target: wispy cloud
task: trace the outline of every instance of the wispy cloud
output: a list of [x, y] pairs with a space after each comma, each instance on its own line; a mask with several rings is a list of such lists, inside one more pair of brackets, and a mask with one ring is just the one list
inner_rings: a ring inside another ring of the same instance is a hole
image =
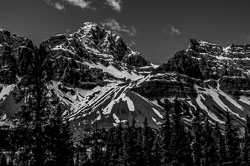
[[131, 40], [128, 45], [131, 47], [137, 44], [136, 43], [134, 40], [133, 40]]
[[91, 1], [90, 3], [90, 1], [82, 0], [65, 0], [65, 1], [74, 6], [75, 6], [79, 7], [83, 9], [90, 8]]
[[60, 10], [64, 10], [65, 8], [64, 4], [60, 3], [55, 0], [44, 0], [45, 2], [51, 6], [52, 6], [57, 9]]
[[99, 0], [101, 1], [95, 0], [42, 0], [44, 1], [48, 4], [59, 10], [64, 10], [66, 7], [66, 5], [69, 5], [81, 8], [82, 9], [91, 9], [95, 10], [97, 8], [92, 6], [99, 3], [100, 4], [109, 6], [114, 10], [121, 13], [122, 8], [123, 0]]
[[129, 36], [136, 36], [137, 34], [137, 28], [133, 26], [127, 27], [126, 25], [122, 25], [114, 19], [109, 19], [105, 20], [105, 21], [101, 23], [103, 27], [107, 28], [113, 31], [120, 33], [124, 33], [128, 35]]
[[65, 9], [64, 5], [57, 2], [55, 2], [54, 5], [55, 8], [59, 10], [64, 10]]
[[177, 36], [181, 34], [181, 31], [172, 25], [170, 25], [166, 28], [164, 28], [164, 34], [169, 34], [173, 36]]
[[44, 0], [46, 3], [54, 7], [59, 10], [64, 10], [65, 8], [65, 4], [68, 4], [74, 6], [79, 7], [83, 9], [91, 8], [90, 6], [91, 2], [86, 0]]
[[123, 0], [106, 0], [107, 4], [112, 7], [115, 11], [120, 12], [122, 10], [122, 6], [121, 6], [123, 2], [121, 1]]

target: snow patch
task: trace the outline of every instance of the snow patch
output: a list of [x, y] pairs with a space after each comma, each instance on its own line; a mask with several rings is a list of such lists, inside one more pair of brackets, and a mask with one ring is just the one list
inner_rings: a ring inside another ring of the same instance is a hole
[[152, 120], [158, 125], [162, 124], [160, 122], [156, 122], [158, 121], [153, 117], [152, 116]]
[[163, 117], [159, 111], [153, 108], [152, 108], [155, 113], [162, 119], [163, 119]]
[[0, 87], [2, 87], [2, 89], [0, 93], [0, 101], [3, 101], [6, 97], [6, 96], [10, 94], [11, 90], [12, 92], [15, 86], [15, 84], [10, 85], [6, 85], [0, 84]]
[[248, 105], [250, 105], [250, 101], [249, 98], [248, 98], [245, 96], [240, 96], [240, 99], [239, 100], [244, 103]]
[[[246, 120], [243, 118], [238, 114], [234, 112], [227, 106], [223, 103], [219, 97], [219, 94], [223, 93], [221, 94], [225, 93], [220, 90], [213, 89], [212, 87], [206, 88], [202, 88], [196, 85], [195, 86], [196, 91], [200, 94], [204, 94], [208, 96], [211, 96], [212, 97], [214, 102], [216, 102], [218, 106], [219, 106], [224, 110], [229, 112], [234, 115], [243, 120]], [[228, 100], [232, 100], [233, 99], [229, 99], [230, 97], [229, 98], [228, 96]], [[199, 90], [202, 89], [204, 90]]]
[[123, 100], [127, 102], [128, 107], [130, 111], [135, 111], [135, 107], [133, 102], [130, 98], [125, 96], [125, 98]]
[[120, 121], [116, 114], [114, 113], [113, 112], [113, 117], [115, 121], [116, 124], [120, 123]]
[[114, 100], [110, 102], [108, 106], [103, 109], [103, 114], [110, 114], [112, 110], [113, 106], [118, 102], [115, 100]]
[[68, 52], [72, 54], [76, 54], [74, 52], [66, 48], [62, 48], [64, 47], [62, 45], [58, 45], [55, 47], [51, 49], [54, 51], [59, 51], [60, 50]]
[[[165, 109], [163, 107], [159, 105], [157, 100], [152, 100], [154, 101], [150, 101], [157, 106], [162, 109]], [[162, 103], [164, 103], [163, 101]]]
[[103, 72], [106, 72], [118, 78], [125, 78], [133, 80], [137, 80], [141, 78], [143, 78], [143, 76], [141, 75], [139, 75], [133, 72], [133, 70], [130, 74], [127, 70], [122, 69], [124, 70], [121, 71], [117, 69], [113, 66], [111, 65], [107, 67], [106, 67], [103, 65], [99, 63], [96, 64], [92, 63], [85, 62], [85, 64], [89, 66], [94, 68], [98, 68], [103, 70]]
[[195, 109], [196, 109], [196, 106], [194, 105], [193, 104], [191, 101], [187, 101], [187, 103]]
[[199, 94], [197, 98], [196, 99], [197, 104], [204, 110], [206, 111], [209, 117], [221, 124], [225, 124], [226, 123], [222, 121], [215, 116], [217, 115], [215, 115], [209, 110], [208, 109], [202, 102], [201, 99], [205, 100], [204, 99], [204, 97], [203, 96]]
[[115, 94], [113, 98], [112, 100], [108, 105], [108, 106], [104, 108], [103, 113], [104, 114], [110, 114], [114, 105], [120, 102], [121, 101], [122, 101], [126, 102], [129, 109], [129, 111], [135, 111], [135, 107], [133, 102], [127, 95], [126, 97], [126, 92], [127, 88], [125, 88], [121, 94], [121, 95], [117, 97], [119, 98], [114, 99], [115, 96], [116, 98], [116, 96]]
[[244, 109], [241, 105], [237, 103], [234, 99], [222, 91], [219, 91], [219, 95], [220, 94], [223, 96], [235, 106], [242, 110]]

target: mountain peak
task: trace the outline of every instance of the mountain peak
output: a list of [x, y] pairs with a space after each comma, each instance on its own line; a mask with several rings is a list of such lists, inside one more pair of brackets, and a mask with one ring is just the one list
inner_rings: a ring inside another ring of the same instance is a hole
[[97, 24], [93, 22], [86, 22], [84, 23], [83, 23], [80, 29], [90, 29], [94, 28], [99, 27], [98, 24]]
[[216, 55], [220, 55], [223, 51], [223, 47], [219, 45], [210, 43], [205, 41], [193, 39], [190, 39], [190, 44], [188, 49], [193, 50], [197, 52], [204, 53], [212, 53]]
[[[0, 108], [3, 108], [2, 104], [8, 104], [12, 96], [11, 92], [21, 85], [19, 78], [23, 79], [29, 73], [33, 70], [33, 62], [32, 57], [39, 56], [41, 50], [44, 54], [43, 64], [45, 71], [52, 82], [50, 86], [51, 91], [60, 99], [65, 107], [65, 115], [76, 128], [92, 124], [96, 121], [103, 127], [109, 127], [113, 125], [117, 125], [119, 121], [129, 121], [134, 115], [141, 125], [146, 116], [149, 120], [149, 124], [156, 127], [161, 122], [164, 112], [164, 108], [173, 97], [181, 98], [182, 105], [191, 109], [185, 109], [189, 112], [187, 119], [192, 119], [192, 111], [201, 108], [206, 116], [208, 116], [212, 122], [224, 123], [224, 112], [229, 110], [236, 115], [239, 123], [243, 123], [243, 119], [250, 105], [247, 96], [250, 96], [250, 92], [249, 88], [250, 82], [250, 45], [232, 45], [225, 48], [218, 45], [195, 39], [190, 39], [190, 44], [188, 49], [183, 51], [177, 52], [174, 57], [155, 69], [153, 65], [137, 52], [130, 49], [120, 36], [111, 31], [105, 30], [103, 27], [91, 22], [86, 22], [77, 32], [70, 34], [65, 34], [57, 35], [41, 43], [39, 48], [32, 45], [31, 41], [4, 30], [0, 31], [0, 83]], [[8, 114], [9, 108], [1, 111], [5, 111], [6, 115], [12, 117]], [[245, 104], [239, 100], [243, 97], [247, 104]], [[11, 112], [18, 111], [13, 106]], [[98, 115], [97, 119], [94, 114]]]

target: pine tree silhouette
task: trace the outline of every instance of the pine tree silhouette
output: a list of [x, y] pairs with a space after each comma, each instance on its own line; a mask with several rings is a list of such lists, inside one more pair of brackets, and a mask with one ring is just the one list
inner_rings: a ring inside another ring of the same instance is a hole
[[244, 165], [249, 165], [250, 163], [250, 119], [248, 115], [246, 119], [247, 119], [245, 130], [244, 140], [243, 149], [243, 161]]
[[172, 159], [171, 141], [172, 137], [172, 128], [169, 115], [170, 113], [169, 108], [166, 108], [166, 112], [164, 117], [162, 126], [161, 127], [162, 143], [161, 142], [162, 147], [160, 148], [164, 151], [162, 152], [163, 158], [163, 163], [169, 163]]
[[152, 160], [153, 160], [152, 152], [153, 148], [153, 146], [155, 139], [155, 135], [153, 131], [149, 125], [148, 124], [147, 118], [146, 117], [144, 121], [143, 132], [143, 151], [144, 157], [143, 157], [145, 161], [144, 161], [146, 166], [149, 166], [153, 164]]
[[202, 145], [203, 139], [202, 126], [201, 122], [202, 123], [201, 117], [199, 109], [197, 109], [197, 110], [194, 114], [194, 119], [192, 123], [192, 125], [194, 136], [193, 148], [194, 164], [197, 166], [198, 166], [202, 165], [203, 161], [203, 156]]
[[227, 113], [227, 118], [225, 127], [226, 145], [227, 159], [228, 163], [235, 163], [239, 162], [240, 158], [240, 142], [239, 137], [237, 131], [238, 131], [236, 127], [234, 126], [233, 126], [231, 117], [229, 113]]
[[[22, 105], [21, 107], [21, 111], [18, 112], [16, 116], [16, 122], [15, 127], [13, 133], [11, 137], [12, 147], [13, 157], [17, 165], [37, 166], [52, 165], [60, 160], [66, 161], [65, 160], [70, 152], [64, 148], [67, 141], [70, 148], [71, 138], [68, 123], [64, 124], [60, 118], [59, 118], [59, 114], [62, 115], [62, 112], [56, 110], [57, 104], [58, 102], [52, 96], [48, 87], [50, 84], [47, 74], [44, 69], [45, 57], [50, 55], [48, 55], [45, 48], [41, 46], [34, 55], [30, 55], [30, 61], [33, 62], [29, 65], [30, 69], [27, 74], [23, 77], [21, 82], [18, 84], [19, 90], [15, 95], [16, 102], [18, 102]], [[51, 139], [55, 133], [64, 140], [56, 142]], [[54, 127], [58, 127], [59, 132], [56, 132], [51, 133], [50, 130]], [[57, 153], [54, 153], [56, 150], [52, 150], [52, 146], [56, 148], [60, 146], [63, 150], [57, 150]], [[53, 116], [56, 111], [58, 116]], [[59, 142], [63, 144], [58, 145]], [[62, 163], [66, 165], [66, 163]]]
[[204, 142], [203, 150], [204, 152], [204, 165], [210, 165], [214, 166], [218, 164], [219, 159], [218, 150], [218, 146], [216, 145], [215, 132], [214, 128], [211, 125], [208, 119], [209, 118], [206, 118], [204, 127], [203, 128]]

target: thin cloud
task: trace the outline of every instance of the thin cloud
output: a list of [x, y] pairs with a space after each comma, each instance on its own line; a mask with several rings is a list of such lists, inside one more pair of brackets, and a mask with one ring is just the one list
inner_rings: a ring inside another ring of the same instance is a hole
[[129, 27], [125, 26], [127, 25], [122, 25], [114, 19], [108, 19], [101, 23], [102, 26], [118, 33], [124, 33], [128, 35], [129, 36], [136, 36], [137, 34], [137, 28], [133, 26]]
[[136, 45], [136, 42], [133, 40], [132, 39], [129, 43], [130, 48], [131, 47]]
[[59, 10], [64, 10], [65, 8], [65, 4], [68, 4], [73, 6], [80, 7], [82, 9], [92, 8], [90, 6], [91, 2], [86, 0], [44, 0], [46, 3], [54, 7]]
[[[87, 9], [97, 10], [96, 9], [96, 8], [92, 6], [97, 3], [97, 0], [42, 0], [44, 1], [51, 6], [59, 10], [64, 10], [66, 5], [70, 5], [73, 6], [78, 7], [84, 10]], [[123, 1], [121, 0], [104, 0], [103, 2], [104, 2], [103, 5], [107, 5], [111, 7], [114, 10], [118, 12], [121, 12], [122, 8]], [[100, 2], [98, 3], [102, 3], [102, 2], [98, 1]]]
[[90, 3], [90, 1], [82, 0], [65, 0], [65, 1], [74, 6], [75, 6], [79, 7], [83, 9], [90, 8], [91, 1]]
[[64, 5], [57, 2], [54, 4], [54, 7], [59, 10], [64, 10], [65, 9]]
[[47, 4], [57, 9], [58, 10], [64, 10], [65, 8], [65, 6], [61, 3], [57, 2], [54, 0], [44, 0]]
[[164, 34], [169, 34], [173, 36], [177, 36], [181, 34], [181, 31], [173, 26], [174, 25], [170, 25], [166, 28], [164, 28]]
[[121, 1], [123, 0], [106, 0], [107, 4], [115, 10], [115, 11], [120, 12], [121, 12], [122, 8], [122, 6], [121, 6], [123, 2]]

